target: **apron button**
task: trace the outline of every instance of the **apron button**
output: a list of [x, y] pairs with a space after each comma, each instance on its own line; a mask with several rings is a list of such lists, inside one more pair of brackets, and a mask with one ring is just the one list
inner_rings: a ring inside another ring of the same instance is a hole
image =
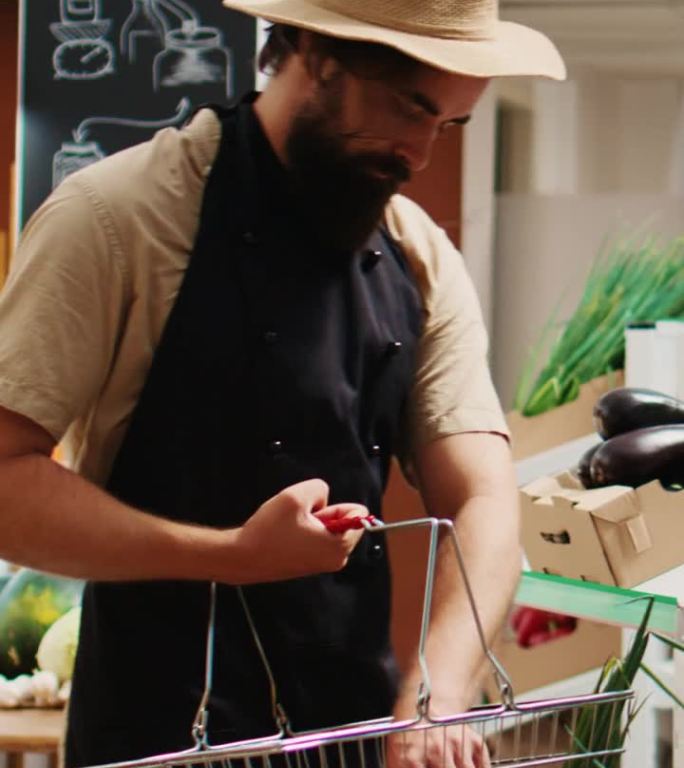
[[282, 441], [278, 440], [271, 440], [268, 445], [268, 452], [273, 455], [279, 454], [283, 451], [284, 447]]
[[377, 444], [374, 444], [369, 447], [369, 455], [373, 457], [377, 457], [381, 455], [382, 451], [381, 447]]
[[361, 266], [363, 272], [368, 273], [374, 269], [383, 255], [381, 251], [369, 249], [364, 251]]
[[381, 544], [375, 544], [371, 546], [369, 554], [371, 559], [377, 561], [381, 560], [384, 556], [384, 550]]
[[262, 340], [268, 345], [274, 345], [280, 340], [280, 336], [278, 332], [270, 330], [263, 333]]
[[402, 342], [398, 341], [391, 341], [387, 346], [387, 352], [390, 356], [394, 356], [400, 353], [403, 347]]

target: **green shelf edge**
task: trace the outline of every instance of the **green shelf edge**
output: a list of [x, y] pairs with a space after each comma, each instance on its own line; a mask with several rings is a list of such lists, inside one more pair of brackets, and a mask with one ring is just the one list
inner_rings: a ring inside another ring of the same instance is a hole
[[519, 583], [515, 600], [516, 604], [548, 610], [606, 623], [635, 628], [639, 626], [644, 610], [644, 598], [651, 596], [655, 599], [648, 628], [675, 637], [680, 636], [679, 608], [676, 598], [599, 584], [531, 571], [524, 571]]

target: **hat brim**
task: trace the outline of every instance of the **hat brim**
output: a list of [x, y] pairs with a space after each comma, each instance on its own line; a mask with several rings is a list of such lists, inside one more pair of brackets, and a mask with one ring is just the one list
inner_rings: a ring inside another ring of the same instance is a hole
[[497, 21], [492, 37], [485, 40], [467, 40], [436, 37], [409, 33], [361, 21], [321, 7], [306, 0], [222, 0], [225, 7], [273, 22], [291, 25], [338, 38], [379, 43], [392, 47], [425, 64], [450, 72], [477, 77], [540, 76], [562, 81], [566, 76], [565, 64], [557, 49], [548, 37], [534, 29], [513, 22]]

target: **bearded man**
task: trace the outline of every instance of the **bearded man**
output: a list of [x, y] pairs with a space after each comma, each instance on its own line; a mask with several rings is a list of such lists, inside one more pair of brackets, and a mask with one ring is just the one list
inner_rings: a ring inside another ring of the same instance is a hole
[[[216, 744], [263, 736], [275, 730], [262, 648], [293, 730], [299, 731], [388, 716], [412, 719], [421, 671], [418, 659], [400, 681], [389, 640], [390, 576], [383, 539], [354, 530], [331, 532], [331, 521], [382, 513], [381, 500], [393, 454], [411, 469], [430, 514], [454, 520], [489, 639], [501, 623], [514, 590], [520, 563], [515, 483], [505, 422], [488, 373], [486, 335], [474, 292], [458, 252], [421, 209], [396, 193], [402, 183], [426, 166], [437, 134], [467, 120], [491, 77], [518, 75], [564, 76], [563, 64], [551, 42], [533, 30], [498, 20], [495, 0], [226, 0], [226, 6], [274, 22], [260, 62], [272, 75], [267, 87], [230, 108], [202, 108], [183, 130], [171, 129], [68, 177], [27, 225], [0, 306], [0, 556], [19, 563], [88, 580], [69, 716], [68, 768], [135, 758], [192, 747], [191, 724], [202, 699], [207, 618], [215, 581], [214, 672], [205, 738]], [[463, 585], [443, 558], [438, 572], [427, 658], [434, 675], [430, 707], [438, 716], [464, 711], [474, 700], [482, 654]], [[394, 765], [486, 765], [488, 758], [480, 738], [466, 731], [389, 752]], [[67, 468], [49, 459], [58, 440], [64, 444]]]

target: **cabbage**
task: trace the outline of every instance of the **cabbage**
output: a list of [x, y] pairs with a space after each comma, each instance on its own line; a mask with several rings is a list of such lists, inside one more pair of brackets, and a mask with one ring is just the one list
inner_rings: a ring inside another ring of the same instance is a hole
[[53, 623], [45, 633], [40, 643], [36, 656], [40, 670], [53, 672], [61, 684], [72, 678], [79, 633], [81, 610], [79, 606], [67, 612]]

